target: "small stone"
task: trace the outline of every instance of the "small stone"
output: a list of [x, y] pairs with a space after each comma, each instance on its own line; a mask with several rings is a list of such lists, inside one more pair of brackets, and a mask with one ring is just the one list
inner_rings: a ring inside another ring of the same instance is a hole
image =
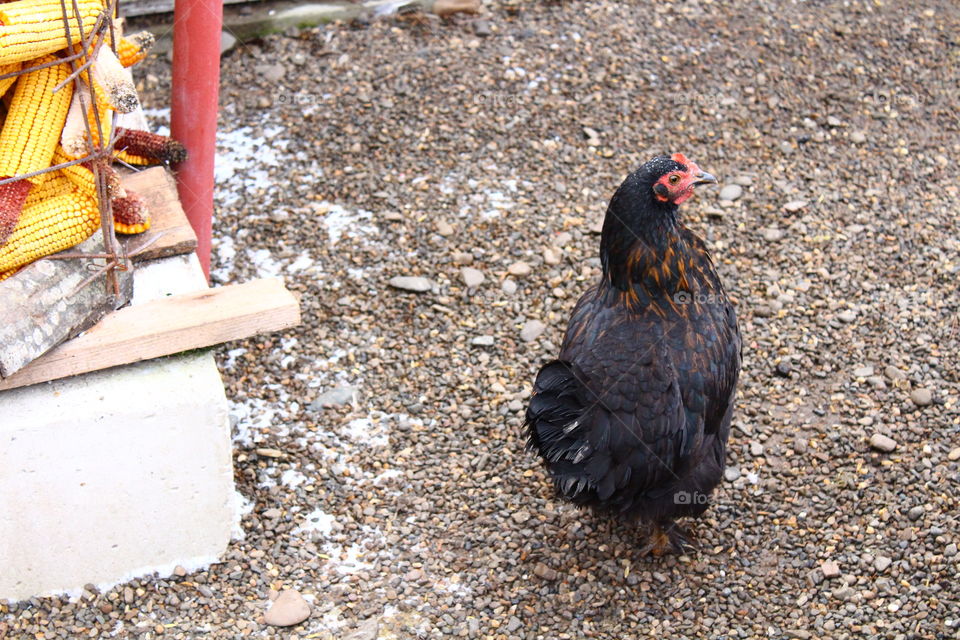
[[851, 310], [844, 310], [837, 315], [837, 318], [841, 321], [845, 323], [850, 323], [854, 322], [857, 317], [855, 312]]
[[415, 582], [420, 580], [424, 575], [423, 571], [419, 569], [412, 569], [404, 575], [404, 580], [408, 582]]
[[943, 555], [946, 557], [953, 557], [957, 555], [958, 551], [958, 545], [955, 543], [950, 543], [944, 548]]
[[512, 264], [508, 267], [508, 274], [518, 277], [523, 277], [529, 275], [533, 269], [527, 262], [519, 261]]
[[783, 209], [788, 212], [795, 212], [800, 210], [807, 206], [808, 202], [804, 200], [794, 200], [787, 203], [783, 205]]
[[948, 454], [948, 460], [953, 461], [960, 460], [960, 446], [951, 450]]
[[760, 230], [761, 235], [766, 241], [771, 242], [777, 241], [783, 238], [784, 233], [781, 229], [769, 227]]
[[237, 44], [237, 38], [227, 31], [221, 31], [220, 50], [220, 54], [221, 56], [232, 49]]
[[734, 201], [740, 198], [743, 192], [743, 188], [737, 184], [727, 184], [720, 190], [719, 197], [720, 200]]
[[849, 585], [844, 585], [839, 587], [832, 592], [832, 597], [839, 600], [843, 601], [847, 601], [853, 596], [855, 592]]
[[706, 207], [704, 210], [705, 215], [709, 218], [717, 220], [722, 220], [726, 215], [724, 211], [720, 209], [713, 207]]
[[311, 612], [310, 607], [297, 590], [287, 589], [279, 594], [264, 616], [264, 623], [273, 626], [291, 626], [301, 623], [309, 617]]
[[553, 266], [560, 264], [562, 257], [562, 251], [555, 247], [549, 247], [543, 250], [543, 257], [545, 264]]
[[431, 290], [433, 286], [433, 282], [427, 278], [412, 276], [396, 276], [388, 282], [389, 286], [408, 291], [420, 293], [426, 292]]
[[923, 388], [919, 388], [912, 391], [910, 395], [910, 399], [916, 406], [921, 407], [931, 405], [933, 400], [932, 392], [928, 389]]
[[455, 264], [460, 265], [469, 265], [473, 263], [474, 258], [472, 254], [465, 252], [455, 252], [452, 257]]
[[741, 470], [737, 467], [727, 467], [724, 472], [724, 476], [725, 480], [729, 482], [733, 482], [738, 479], [741, 475]]
[[493, 346], [495, 341], [494, 337], [489, 335], [484, 335], [475, 337], [471, 340], [471, 344], [478, 346]]
[[558, 579], [558, 572], [541, 562], [536, 565], [534, 569], [534, 574], [545, 580], [552, 581]]
[[461, 277], [465, 285], [469, 288], [473, 288], [478, 286], [484, 282], [485, 278], [484, 273], [477, 269], [469, 267], [463, 267], [461, 270]]
[[829, 127], [840, 127], [844, 126], [841, 120], [835, 116], [831, 115], [827, 117], [826, 122]]
[[380, 622], [378, 618], [369, 618], [361, 623], [355, 630], [345, 635], [341, 636], [341, 640], [377, 640], [379, 633]]
[[515, 616], [511, 616], [508, 621], [507, 626], [507, 630], [510, 634], [516, 631], [522, 627], [522, 622]]
[[892, 562], [891, 558], [884, 556], [877, 556], [874, 561], [874, 567], [877, 572], [882, 572], [888, 568]]
[[268, 519], [274, 519], [278, 518], [282, 515], [282, 511], [277, 508], [270, 508], [272, 509], [265, 510], [262, 515]]
[[180, 565], [176, 565], [174, 569], [173, 574], [178, 577], [183, 577], [187, 575], [187, 571], [184, 567]]
[[824, 579], [823, 572], [819, 569], [811, 569], [807, 574], [807, 578], [808, 582], [811, 586], [815, 586], [820, 584]]
[[454, 232], [454, 228], [450, 224], [443, 220], [438, 220], [436, 223], [437, 234], [438, 233], [442, 236], [451, 236]]
[[509, 278], [502, 281], [501, 288], [504, 293], [508, 295], [512, 295], [516, 292], [518, 287], [517, 282]]
[[315, 411], [319, 411], [327, 407], [336, 407], [345, 405], [354, 402], [359, 393], [359, 389], [352, 386], [341, 386], [329, 390], [317, 396], [309, 406], [310, 410]]
[[262, 76], [265, 81], [272, 83], [277, 83], [284, 77], [286, 70], [282, 64], [276, 63], [278, 64], [266, 64], [254, 66], [254, 73], [257, 75]]
[[857, 144], [861, 144], [866, 142], [867, 138], [865, 134], [861, 131], [854, 131], [850, 133], [850, 139], [853, 143]]
[[746, 175], [740, 175], [733, 178], [732, 182], [737, 185], [744, 186], [751, 186], [753, 183], [753, 177]]
[[811, 632], [804, 630], [784, 630], [784, 633], [787, 638], [798, 640], [807, 640], [812, 637]]
[[524, 510], [520, 510], [512, 513], [511, 516], [514, 521], [518, 524], [523, 524], [527, 522], [530, 518], [530, 513]]
[[283, 458], [287, 455], [282, 451], [278, 449], [272, 448], [260, 447], [262, 448], [257, 448], [253, 451], [259, 456], [269, 458]]
[[906, 378], [906, 374], [896, 367], [892, 365], [889, 365], [884, 369], [884, 373], [887, 378], [894, 381], [901, 380]]
[[778, 363], [775, 368], [775, 375], [782, 378], [789, 378], [792, 370], [791, 366], [789, 362], [784, 360]]
[[760, 443], [756, 441], [752, 441], [749, 446], [751, 455], [755, 457], [763, 456], [764, 451], [764, 446]]
[[890, 437], [878, 433], [874, 433], [870, 438], [869, 443], [871, 447], [879, 451], [887, 453], [894, 451], [898, 444]]
[[854, 370], [853, 374], [855, 378], [866, 378], [874, 375], [874, 367], [868, 365], [860, 367]]
[[522, 327], [520, 334], [521, 339], [525, 342], [531, 342], [537, 339], [546, 329], [546, 325], [538, 320], [530, 320]]
[[125, 587], [123, 590], [123, 599], [126, 604], [130, 604], [134, 602], [134, 595], [135, 597], [134, 590], [130, 587]]
[[925, 511], [923, 507], [918, 505], [913, 507], [909, 510], [907, 514], [908, 518], [912, 521], [918, 520], [924, 515]]
[[489, 21], [481, 19], [482, 20], [476, 20], [473, 25], [474, 31], [475, 34], [480, 37], [489, 37], [492, 33], [492, 29]]
[[841, 576], [841, 571], [837, 562], [828, 560], [823, 562], [821, 565], [821, 570], [825, 578], [829, 579]]

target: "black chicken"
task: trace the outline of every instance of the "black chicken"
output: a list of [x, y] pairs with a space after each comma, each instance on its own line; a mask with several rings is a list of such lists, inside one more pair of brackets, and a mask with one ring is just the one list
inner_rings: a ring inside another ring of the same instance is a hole
[[643, 553], [681, 552], [689, 540], [674, 518], [701, 515], [708, 506], [708, 496], [721, 479], [740, 362], [741, 340], [734, 311], [702, 241], [677, 220], [678, 205], [692, 195], [695, 185], [717, 181], [681, 154], [653, 158], [626, 178], [609, 203], [599, 244], [603, 271], [602, 279], [579, 299], [569, 324], [559, 357], [540, 369], [525, 418], [529, 445], [540, 454], [562, 499], [647, 525], [652, 536]]

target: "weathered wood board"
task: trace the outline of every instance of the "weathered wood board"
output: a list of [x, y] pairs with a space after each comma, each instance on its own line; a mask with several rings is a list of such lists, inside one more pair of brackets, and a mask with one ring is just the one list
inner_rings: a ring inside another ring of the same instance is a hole
[[84, 334], [57, 347], [10, 377], [0, 381], [0, 391], [163, 356], [296, 326], [300, 321], [299, 300], [276, 278], [267, 278], [240, 284], [204, 290], [157, 300], [111, 312]]

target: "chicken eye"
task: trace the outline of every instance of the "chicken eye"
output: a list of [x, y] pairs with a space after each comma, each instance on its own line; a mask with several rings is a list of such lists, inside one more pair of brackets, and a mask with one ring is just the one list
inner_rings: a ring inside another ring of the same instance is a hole
[[681, 177], [677, 174], [672, 174], [669, 179], [669, 184], [674, 185], [678, 183]]

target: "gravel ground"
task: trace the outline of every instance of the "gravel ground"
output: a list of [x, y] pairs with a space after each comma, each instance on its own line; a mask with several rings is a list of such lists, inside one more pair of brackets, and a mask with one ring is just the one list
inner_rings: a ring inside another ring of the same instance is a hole
[[[953, 3], [679, 3], [590, 2], [491, 5], [480, 18], [327, 27], [266, 38], [230, 51], [223, 60], [222, 132], [213, 274], [219, 284], [278, 274], [303, 297], [304, 325], [293, 331], [226, 345], [217, 351], [235, 418], [237, 486], [250, 505], [221, 564], [170, 578], [145, 578], [107, 590], [0, 606], [0, 634], [16, 638], [498, 638], [957, 638], [960, 625], [957, 518], [960, 423], [958, 363], [958, 97], [960, 11]], [[555, 354], [574, 300], [599, 273], [596, 230], [607, 199], [630, 168], [663, 151], [687, 153], [728, 189], [703, 189], [682, 210], [689, 225], [705, 238], [740, 312], [745, 361], [725, 479], [707, 516], [694, 527], [701, 549], [687, 557], [641, 559], [638, 532], [559, 504], [520, 436], [523, 409], [537, 368]], [[313, 604], [312, 616], [297, 627], [277, 628], [263, 621], [270, 599], [293, 588]], [[161, 54], [138, 71], [146, 104], [164, 104], [171, 70]], [[420, 294], [388, 285], [398, 275], [427, 279]]]

